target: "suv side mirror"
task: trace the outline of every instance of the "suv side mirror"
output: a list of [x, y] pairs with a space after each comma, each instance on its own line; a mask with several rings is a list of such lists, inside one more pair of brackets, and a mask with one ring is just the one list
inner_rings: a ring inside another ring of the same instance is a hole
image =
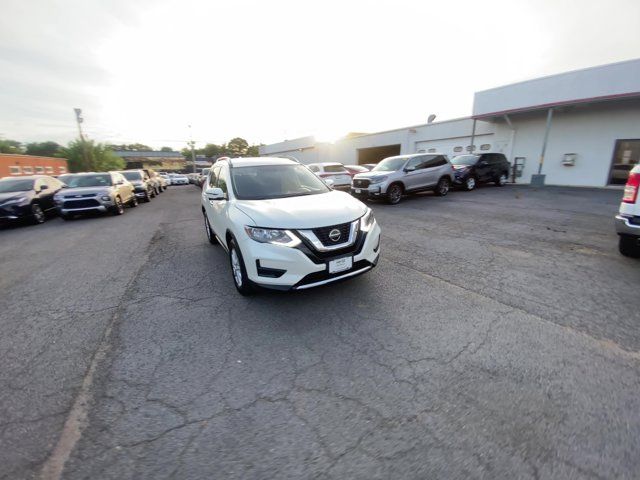
[[402, 170], [406, 173], [412, 172], [415, 171], [415, 167], [406, 167]]
[[205, 194], [209, 200], [225, 200], [226, 196], [222, 189], [215, 187], [207, 187], [205, 190]]

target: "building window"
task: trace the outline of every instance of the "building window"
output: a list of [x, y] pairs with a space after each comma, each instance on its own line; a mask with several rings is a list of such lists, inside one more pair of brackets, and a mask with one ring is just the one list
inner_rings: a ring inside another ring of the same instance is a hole
[[479, 149], [485, 151], [490, 150], [491, 146], [491, 144], [482, 144]]
[[453, 151], [457, 153], [458, 153], [463, 151], [463, 147], [461, 146], [458, 146], [454, 147]]
[[38, 166], [36, 166], [35, 169], [35, 173], [38, 174], [43, 174], [44, 172], [44, 167]]
[[45, 169], [46, 173], [49, 174], [53, 174], [54, 172], [54, 171], [53, 167], [49, 166], [46, 166]]
[[60, 166], [59, 168], [58, 166], [59, 174], [63, 174], [67, 173], [67, 171], [66, 167]]
[[21, 170], [20, 166], [11, 166], [9, 167], [10, 171], [10, 174], [13, 175], [19, 175], [21, 174]]
[[430, 148], [428, 151], [428, 153], [435, 153], [437, 151], [436, 148]]
[[474, 145], [472, 146], [470, 145], [466, 147], [466, 150], [469, 152], [475, 151], [476, 150], [476, 146]]
[[22, 168], [23, 174], [28, 175], [29, 175], [33, 174], [33, 170], [31, 166], [25, 166]]

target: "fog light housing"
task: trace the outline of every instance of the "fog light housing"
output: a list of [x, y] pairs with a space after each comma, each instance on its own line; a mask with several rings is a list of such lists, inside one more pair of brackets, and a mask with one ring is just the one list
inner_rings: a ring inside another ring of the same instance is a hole
[[100, 198], [104, 201], [110, 201], [112, 200], [110, 196], [103, 196]]

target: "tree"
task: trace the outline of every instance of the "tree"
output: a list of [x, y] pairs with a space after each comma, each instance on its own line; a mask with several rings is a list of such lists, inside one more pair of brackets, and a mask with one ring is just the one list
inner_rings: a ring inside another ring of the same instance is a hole
[[51, 141], [47, 141], [45, 142], [34, 142], [26, 144], [26, 154], [30, 155], [52, 157], [57, 153], [58, 153], [61, 147], [58, 143]]
[[218, 145], [209, 143], [202, 149], [202, 153], [208, 158], [212, 158], [212, 157], [221, 155], [222, 153], [222, 147]]
[[174, 150], [170, 147], [164, 146], [162, 147], [161, 147], [160, 151], [163, 152], [171, 152]]
[[246, 155], [249, 157], [258, 157], [259, 155], [259, 145], [253, 145], [249, 146], [246, 152]]
[[0, 139], [0, 153], [12, 153], [19, 154], [23, 153], [23, 151], [21, 143], [17, 141], [8, 139], [4, 140]]
[[144, 144], [138, 143], [132, 144], [109, 144], [105, 146], [114, 151], [153, 151], [152, 148]]
[[96, 171], [100, 171], [119, 170], [125, 168], [125, 164], [124, 160], [114, 154], [109, 145], [97, 144], [92, 140], [88, 141], [75, 140], [69, 143], [67, 147], [62, 147], [57, 155], [55, 156], [68, 159], [69, 172]]
[[227, 153], [231, 156], [240, 157], [246, 155], [248, 147], [248, 142], [244, 139], [240, 137], [236, 137], [229, 141], [226, 146]]

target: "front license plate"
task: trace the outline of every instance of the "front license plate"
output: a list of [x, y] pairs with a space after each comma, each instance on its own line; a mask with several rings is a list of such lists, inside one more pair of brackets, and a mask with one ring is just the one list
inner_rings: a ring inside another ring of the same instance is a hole
[[329, 262], [329, 273], [336, 273], [351, 269], [352, 268], [353, 262], [353, 257], [342, 257], [344, 258], [337, 259]]
[[355, 189], [355, 193], [357, 194], [359, 194], [363, 191], [360, 189]]

